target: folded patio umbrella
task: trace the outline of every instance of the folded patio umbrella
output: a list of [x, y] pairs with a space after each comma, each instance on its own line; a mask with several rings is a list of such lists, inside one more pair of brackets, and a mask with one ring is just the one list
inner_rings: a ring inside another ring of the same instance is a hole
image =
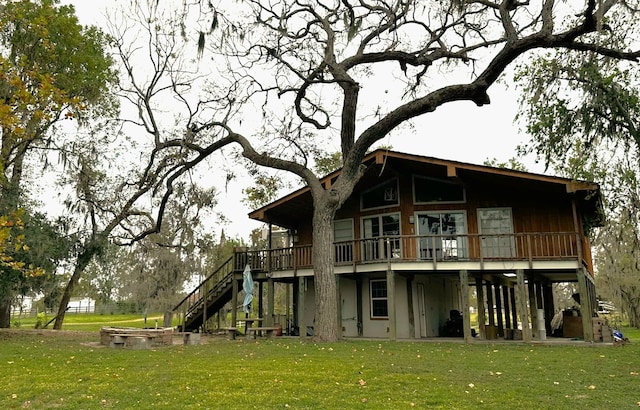
[[251, 310], [251, 305], [253, 298], [253, 281], [251, 273], [250, 265], [248, 263], [245, 267], [243, 274], [243, 288], [245, 295], [243, 305], [243, 311], [248, 314]]

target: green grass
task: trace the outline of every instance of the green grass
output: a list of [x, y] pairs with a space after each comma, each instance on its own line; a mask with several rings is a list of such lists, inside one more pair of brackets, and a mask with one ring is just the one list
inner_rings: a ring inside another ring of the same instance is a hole
[[[120, 326], [136, 328], [151, 327], [155, 327], [155, 320], [158, 319], [158, 325], [162, 326], [162, 315], [156, 313], [148, 315], [146, 324], [143, 316], [139, 314], [119, 314], [115, 315], [107, 314], [66, 314], [61, 330], [92, 331], [99, 331], [102, 326]], [[37, 321], [37, 317], [27, 317], [17, 318], [12, 318], [12, 324], [16, 324], [20, 325], [14, 327], [33, 329]], [[55, 316], [46, 316], [43, 323], [49, 322]], [[54, 323], [50, 323], [48, 328], [52, 328]]]
[[207, 338], [205, 343], [195, 346], [176, 345], [148, 350], [123, 350], [98, 346], [98, 332], [62, 332], [19, 329], [0, 331], [0, 365], [3, 388], [0, 394], [0, 409], [102, 409], [106, 408], [123, 409], [254, 409], [351, 409], [355, 408], [384, 409], [556, 409], [561, 408], [602, 409], [608, 408], [625, 409], [638, 408], [640, 401], [640, 331], [624, 328], [623, 332], [632, 342], [622, 347], [584, 344], [577, 346], [538, 345], [518, 343], [475, 343], [471, 344], [432, 342], [349, 341], [327, 344], [318, 344], [293, 338], [278, 338], [254, 341]]

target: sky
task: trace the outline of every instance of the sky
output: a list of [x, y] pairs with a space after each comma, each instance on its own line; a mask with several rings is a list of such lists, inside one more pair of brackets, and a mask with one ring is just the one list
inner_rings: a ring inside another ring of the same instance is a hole
[[[396, 133], [387, 140], [380, 142], [385, 145], [390, 145], [396, 151], [482, 165], [486, 159], [496, 159], [503, 163], [515, 156], [516, 147], [528, 139], [513, 122], [517, 109], [517, 95], [499, 83], [488, 90], [492, 103], [481, 108], [470, 102], [455, 102], [439, 107], [435, 112], [424, 115], [415, 122], [416, 128], [414, 132]], [[219, 175], [220, 181], [208, 181], [219, 187], [220, 193], [218, 199], [220, 209], [232, 222], [224, 227], [226, 237], [248, 238], [252, 229], [262, 227], [263, 224], [249, 220], [247, 215], [251, 210], [239, 201], [242, 197], [242, 189], [248, 182], [241, 180], [231, 184], [225, 189], [224, 175]], [[104, 18], [106, 7], [112, 7], [121, 0], [62, 0], [61, 4], [74, 4], [81, 25], [101, 25]], [[531, 157], [522, 161], [530, 172], [544, 173], [541, 165], [535, 163]]]

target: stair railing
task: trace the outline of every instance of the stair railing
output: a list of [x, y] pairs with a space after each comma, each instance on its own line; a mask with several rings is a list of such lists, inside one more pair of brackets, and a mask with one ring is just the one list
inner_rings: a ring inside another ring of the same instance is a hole
[[[177, 312], [181, 317], [181, 322], [183, 330], [187, 318], [200, 309], [204, 304], [206, 310], [206, 302], [209, 295], [215, 291], [219, 284], [226, 282], [233, 273], [234, 269], [234, 258], [232, 255], [210, 275], [204, 280], [191, 292], [184, 298], [173, 308], [173, 312]], [[206, 314], [205, 310], [202, 315]]]

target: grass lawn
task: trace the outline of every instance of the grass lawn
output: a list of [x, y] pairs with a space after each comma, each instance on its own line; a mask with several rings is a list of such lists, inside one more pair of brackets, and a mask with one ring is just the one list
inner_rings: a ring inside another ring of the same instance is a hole
[[303, 409], [403, 409], [410, 408], [433, 409], [630, 409], [640, 407], [640, 331], [622, 330], [632, 343], [619, 347], [586, 344], [565, 346], [512, 343], [476, 343], [472, 344], [416, 341], [346, 341], [328, 344], [319, 344], [294, 338], [278, 338], [246, 341], [207, 337], [202, 344], [194, 346], [175, 345], [148, 350], [114, 349], [98, 345], [98, 332], [34, 330], [24, 328], [0, 330], [0, 366], [3, 386], [0, 396], [1, 409], [132, 409], [275, 409], [280, 408]]
[[[137, 328], [150, 327], [154, 327], [158, 319], [158, 325], [162, 326], [162, 315], [155, 313], [147, 316], [146, 324], [144, 317], [139, 314], [121, 314], [115, 315], [103, 314], [71, 314], [67, 313], [63, 322], [62, 330], [89, 331], [99, 331], [102, 326], [119, 326]], [[34, 329], [37, 320], [37, 317], [12, 318], [12, 324], [18, 324], [18, 328]], [[43, 322], [47, 323], [55, 317], [51, 316], [45, 318]], [[53, 328], [53, 322], [48, 327], [49, 329]]]

